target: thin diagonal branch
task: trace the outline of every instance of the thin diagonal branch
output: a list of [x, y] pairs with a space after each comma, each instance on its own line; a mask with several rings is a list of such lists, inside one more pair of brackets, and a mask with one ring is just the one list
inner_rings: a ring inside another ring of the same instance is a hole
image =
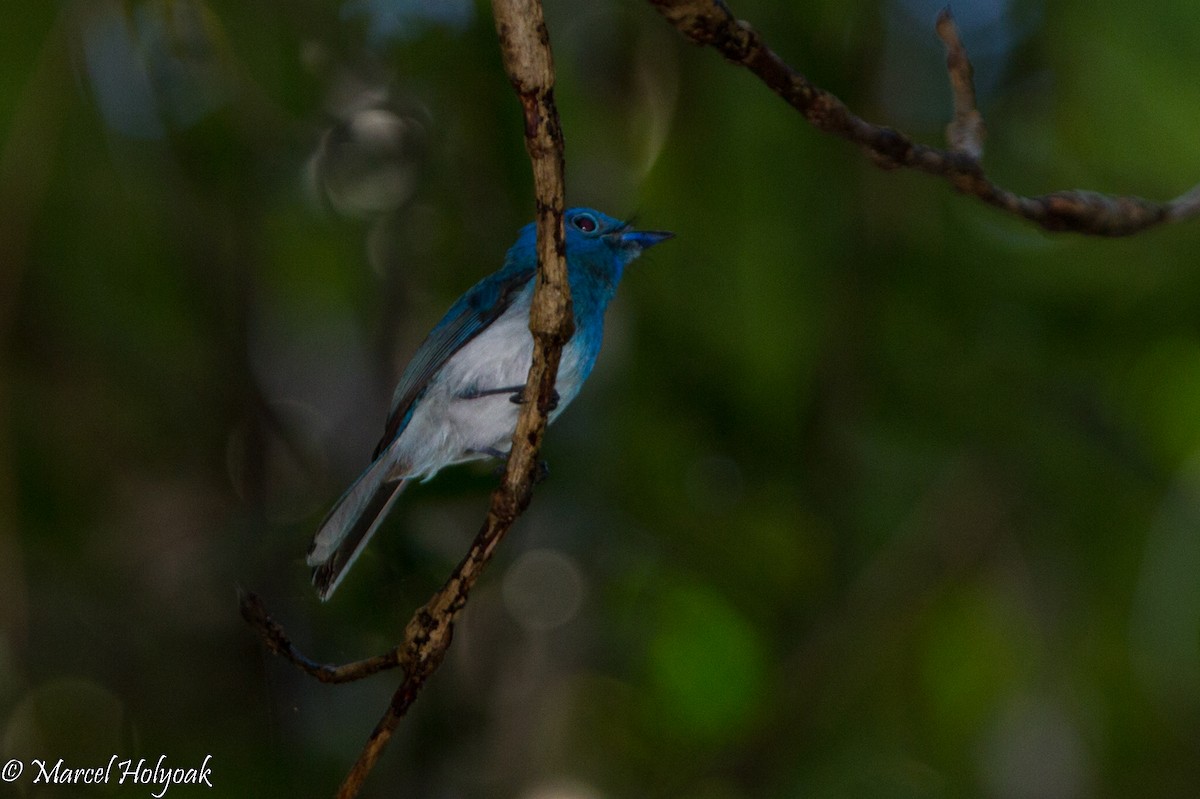
[[529, 503], [537, 474], [537, 459], [548, 420], [562, 349], [573, 333], [574, 322], [565, 260], [563, 140], [553, 96], [554, 72], [551, 52], [540, 0], [493, 0], [493, 9], [505, 68], [524, 109], [526, 145], [533, 168], [537, 214], [537, 274], [529, 322], [535, 348], [523, 396], [534, 400], [523, 402], [503, 478], [492, 494], [489, 511], [468, 553], [438, 592], [416, 612], [406, 627], [403, 641], [395, 650], [342, 666], [321, 665], [300, 653], [253, 593], [243, 598], [242, 612], [272, 650], [318, 680], [329, 682], [353, 681], [400, 665], [405, 676], [336, 794], [339, 799], [356, 797], [398, 724], [444, 658], [452, 639], [454, 622], [500, 541]]
[[840, 99], [814, 84], [775, 54], [749, 24], [737, 19], [722, 0], [649, 0], [672, 25], [693, 42], [716, 49], [728, 60], [746, 68], [820, 130], [855, 142], [882, 168], [908, 168], [945, 178], [959, 191], [1052, 231], [1068, 231], [1101, 236], [1131, 235], [1160, 224], [1200, 216], [1200, 185], [1166, 204], [1134, 196], [1109, 195], [1085, 190], [1058, 191], [1030, 198], [1000, 187], [987, 178], [981, 165], [983, 124], [975, 105], [970, 63], [948, 8], [938, 16], [937, 31], [947, 49], [947, 62], [955, 99], [955, 117], [948, 129], [951, 149], [943, 150], [918, 143], [902, 132], [865, 121], [850, 111]]

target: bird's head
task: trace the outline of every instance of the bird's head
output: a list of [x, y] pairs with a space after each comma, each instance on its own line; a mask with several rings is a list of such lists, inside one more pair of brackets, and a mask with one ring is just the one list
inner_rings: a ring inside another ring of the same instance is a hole
[[564, 213], [564, 224], [566, 244], [568, 257], [611, 259], [622, 268], [637, 257], [646, 249], [673, 237], [674, 233], [658, 231], [641, 231], [633, 229], [631, 223], [621, 221], [595, 210], [587, 208], [571, 208]]
[[[570, 259], [611, 260], [623, 267], [650, 247], [674, 237], [674, 233], [659, 231], [641, 231], [633, 229], [632, 224], [614, 218], [593, 209], [585, 208], [571, 208], [564, 212], [564, 226], [567, 255]], [[536, 223], [531, 223], [522, 228], [509, 259], [523, 260], [527, 258], [535, 261]]]
[[[600, 308], [611, 298], [626, 266], [648, 248], [673, 237], [673, 233], [657, 231], [641, 231], [633, 229], [632, 225], [589, 208], [571, 208], [564, 213], [564, 228], [567, 259], [572, 291], [577, 302], [584, 300], [584, 295], [603, 298]], [[532, 223], [522, 229], [516, 243], [508, 254], [508, 263], [530, 268], [536, 261], [536, 225]]]

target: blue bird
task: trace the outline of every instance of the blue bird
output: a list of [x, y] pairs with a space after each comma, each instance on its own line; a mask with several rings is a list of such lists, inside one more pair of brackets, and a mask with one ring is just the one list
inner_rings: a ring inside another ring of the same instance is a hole
[[[478, 459], [507, 457], [534, 349], [529, 320], [536, 267], [536, 229], [532, 223], [521, 230], [501, 269], [478, 282], [459, 298], [428, 335], [404, 371], [395, 390], [385, 432], [368, 467], [335, 504], [318, 529], [307, 553], [307, 564], [313, 568], [313, 582], [322, 601], [331, 596], [409, 481], [430, 479], [444, 466]], [[591, 209], [574, 208], [564, 214], [567, 268], [573, 304], [575, 332], [564, 348], [555, 387], [558, 400], [549, 417], [552, 422], [577, 395], [592, 370], [601, 346], [604, 316], [626, 266], [648, 248], [672, 237], [673, 233], [633, 230], [630, 225]]]

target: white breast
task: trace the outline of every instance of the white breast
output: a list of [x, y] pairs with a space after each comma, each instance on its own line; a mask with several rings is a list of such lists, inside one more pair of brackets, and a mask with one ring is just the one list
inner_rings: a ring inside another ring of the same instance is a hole
[[[389, 449], [400, 475], [428, 479], [444, 466], [488, 456], [487, 451], [508, 452], [520, 409], [507, 392], [468, 399], [460, 398], [469, 392], [523, 386], [527, 378], [532, 356], [533, 340], [528, 328], [528, 305], [514, 303], [500, 318], [460, 349], [432, 379], [405, 429]], [[580, 365], [577, 350], [569, 343], [564, 349], [557, 382], [560, 400], [550, 419], [555, 418], [578, 393]]]

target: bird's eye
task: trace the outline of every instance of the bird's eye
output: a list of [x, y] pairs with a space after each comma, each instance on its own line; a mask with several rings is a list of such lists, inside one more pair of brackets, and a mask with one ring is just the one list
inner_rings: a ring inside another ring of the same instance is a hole
[[580, 214], [573, 219], [573, 223], [576, 228], [585, 233], [590, 233], [595, 231], [599, 225], [596, 220], [591, 214]]

